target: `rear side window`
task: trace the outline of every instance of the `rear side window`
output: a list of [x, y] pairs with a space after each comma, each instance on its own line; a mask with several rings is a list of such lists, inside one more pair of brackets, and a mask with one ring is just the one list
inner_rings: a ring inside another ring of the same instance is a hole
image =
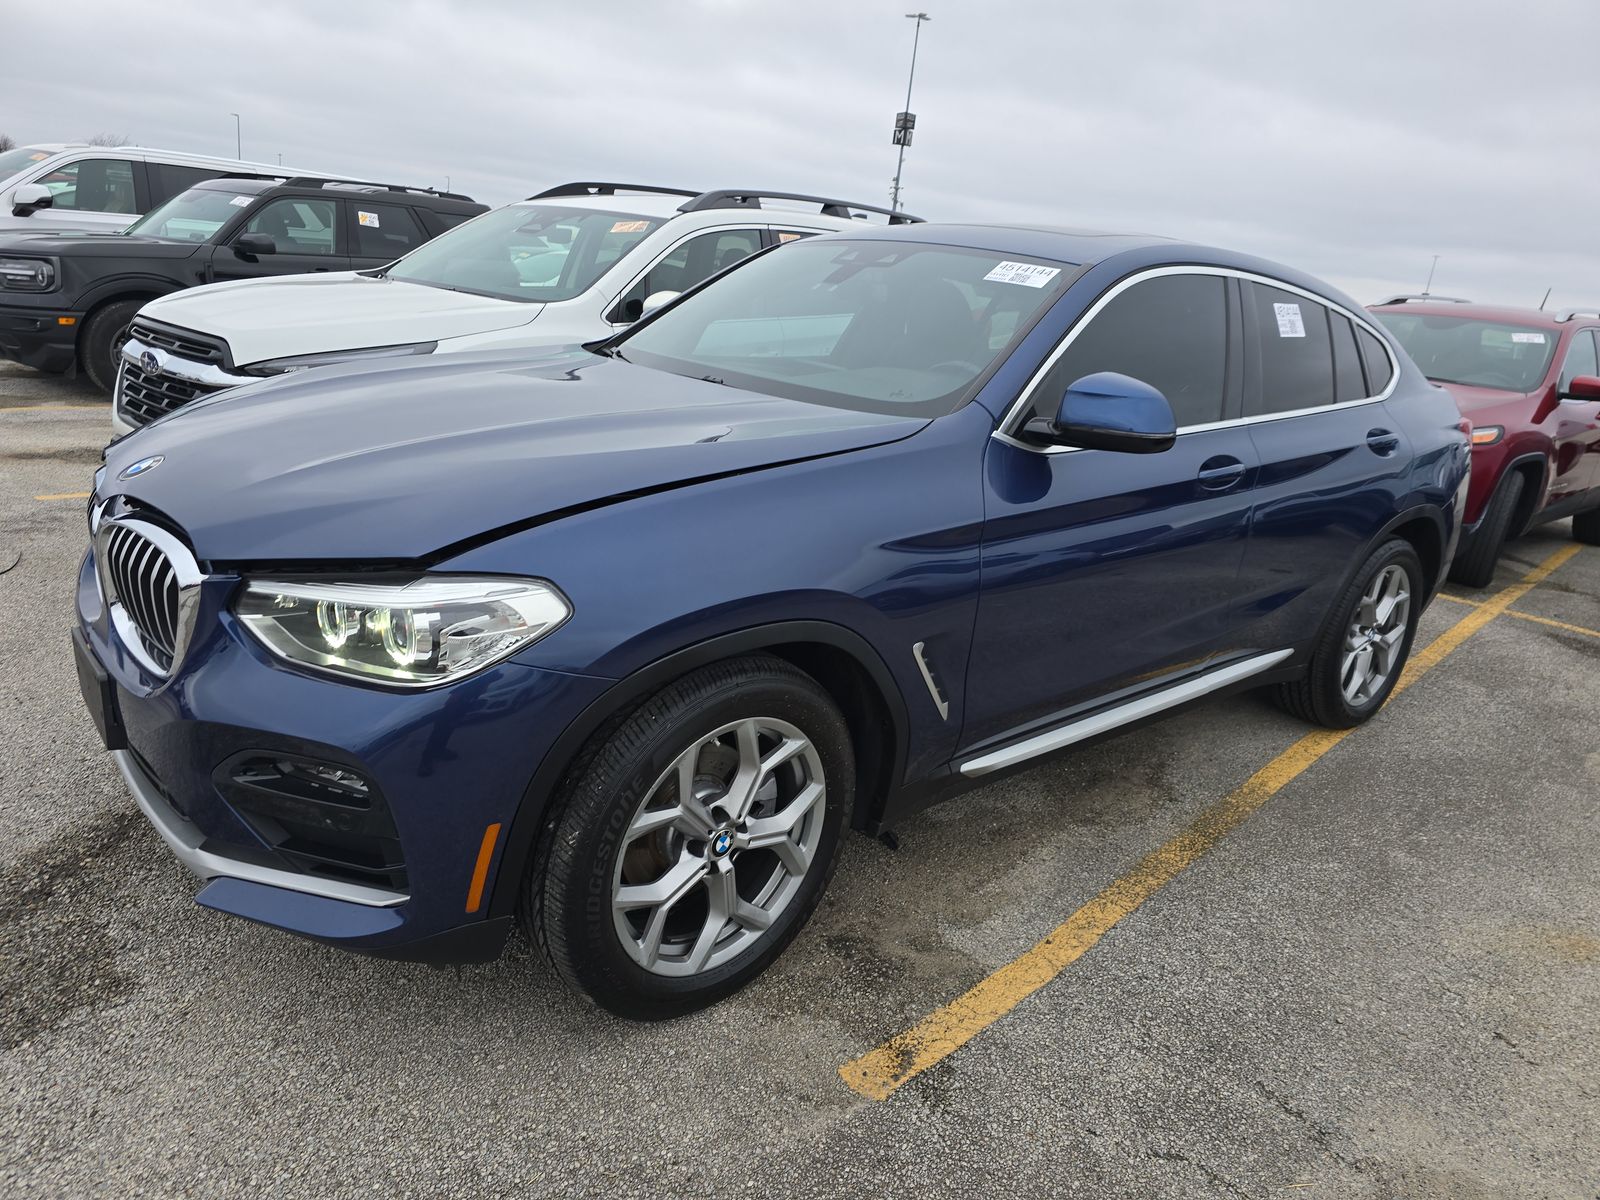
[[1588, 330], [1582, 330], [1573, 336], [1560, 376], [1559, 387], [1560, 393], [1565, 393], [1574, 378], [1581, 375], [1593, 376], [1600, 375], [1600, 364], [1597, 364], [1597, 355], [1593, 334]]
[[194, 185], [215, 177], [217, 171], [200, 168], [159, 163], [147, 163], [147, 171], [152, 190], [152, 207], [187, 190]]
[[1246, 415], [1274, 414], [1331, 405], [1335, 398], [1333, 357], [1328, 309], [1304, 296], [1256, 283], [1248, 283], [1254, 297], [1257, 337], [1260, 353], [1260, 394], [1249, 402]]
[[1350, 320], [1342, 315], [1329, 311], [1329, 320], [1334, 360], [1335, 384], [1335, 401], [1341, 403], [1365, 398], [1368, 394], [1365, 382], [1354, 328]]
[[391, 261], [428, 240], [411, 211], [402, 206], [351, 201], [356, 219], [356, 244], [353, 252], [356, 256]]
[[1389, 385], [1392, 379], [1393, 369], [1389, 356], [1381, 340], [1368, 330], [1358, 328], [1357, 332], [1366, 369], [1368, 394], [1374, 396], [1381, 394]]
[[1227, 349], [1226, 282], [1219, 275], [1183, 274], [1147, 278], [1115, 296], [1078, 334], [1047, 373], [1032, 399], [1030, 416], [1053, 416], [1067, 387], [1084, 376], [1107, 370], [1127, 375], [1157, 388], [1170, 402], [1179, 428], [1219, 421], [1223, 416]]

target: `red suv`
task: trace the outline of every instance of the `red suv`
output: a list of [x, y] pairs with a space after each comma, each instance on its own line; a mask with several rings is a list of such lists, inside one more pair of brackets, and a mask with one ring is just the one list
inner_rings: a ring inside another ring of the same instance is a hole
[[1490, 307], [1444, 297], [1394, 296], [1371, 308], [1428, 378], [1448, 389], [1473, 427], [1471, 480], [1463, 534], [1449, 577], [1476, 589], [1492, 582], [1502, 543], [1541, 523], [1571, 516], [1576, 540], [1600, 545], [1600, 310], [1537, 311]]

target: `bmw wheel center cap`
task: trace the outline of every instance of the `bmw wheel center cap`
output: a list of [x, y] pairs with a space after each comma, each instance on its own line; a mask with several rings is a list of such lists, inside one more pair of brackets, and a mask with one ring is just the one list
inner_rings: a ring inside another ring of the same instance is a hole
[[730, 830], [721, 830], [712, 837], [709, 846], [712, 856], [719, 858], [726, 856], [732, 848], [733, 836]]

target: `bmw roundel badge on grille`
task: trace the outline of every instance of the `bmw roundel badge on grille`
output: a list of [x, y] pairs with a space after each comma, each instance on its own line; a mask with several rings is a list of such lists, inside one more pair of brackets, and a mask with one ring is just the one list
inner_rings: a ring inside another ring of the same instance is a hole
[[155, 455], [138, 460], [121, 471], [118, 477], [121, 481], [134, 478], [149, 472], [159, 466], [165, 460], [163, 455]]

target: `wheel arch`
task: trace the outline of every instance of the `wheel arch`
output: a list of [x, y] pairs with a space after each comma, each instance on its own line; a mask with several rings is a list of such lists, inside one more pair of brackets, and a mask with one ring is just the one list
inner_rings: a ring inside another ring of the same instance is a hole
[[102, 286], [89, 293], [83, 300], [84, 312], [79, 322], [75, 348], [75, 356], [81, 366], [85, 333], [94, 317], [110, 305], [121, 302], [132, 301], [146, 302], [183, 289], [181, 285], [141, 279], [120, 281], [115, 284]]
[[[1496, 483], [1496, 491], [1514, 471], [1526, 477], [1527, 485], [1509, 524], [1507, 539], [1521, 536], [1530, 528], [1533, 518], [1540, 508], [1551, 474], [1551, 456], [1547, 452], [1536, 451], [1522, 454], [1505, 462]], [[1494, 499], [1492, 492], [1488, 504]]]
[[865, 638], [844, 626], [822, 621], [792, 621], [753, 627], [724, 634], [672, 652], [620, 680], [589, 705], [558, 737], [525, 788], [503, 846], [488, 909], [491, 918], [514, 914], [523, 879], [551, 814], [548, 802], [590, 745], [622, 721], [643, 702], [677, 678], [711, 663], [752, 653], [767, 653], [782, 658], [811, 675], [829, 693], [846, 717], [857, 762], [857, 790], [850, 824], [858, 829], [869, 825], [901, 778], [907, 753], [908, 719], [903, 698], [885, 662]]

